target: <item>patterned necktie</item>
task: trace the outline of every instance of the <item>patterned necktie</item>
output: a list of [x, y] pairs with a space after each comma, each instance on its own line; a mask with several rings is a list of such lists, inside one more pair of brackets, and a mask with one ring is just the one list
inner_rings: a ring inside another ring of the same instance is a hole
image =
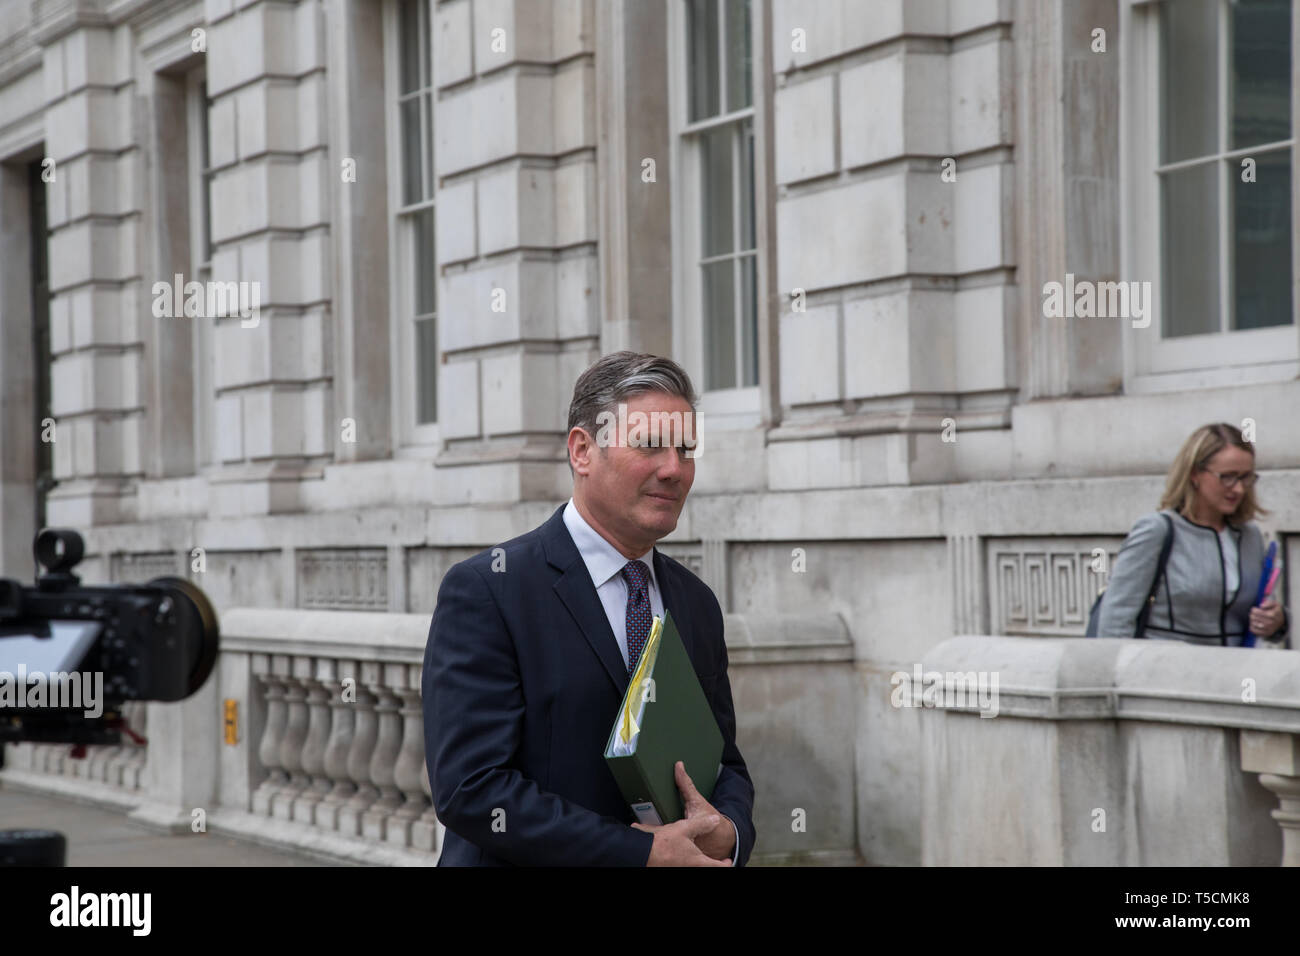
[[642, 561], [633, 560], [628, 562], [622, 570], [622, 574], [627, 583], [628, 593], [626, 611], [626, 632], [628, 656], [628, 675], [632, 675], [650, 633], [652, 615], [648, 592], [649, 570]]

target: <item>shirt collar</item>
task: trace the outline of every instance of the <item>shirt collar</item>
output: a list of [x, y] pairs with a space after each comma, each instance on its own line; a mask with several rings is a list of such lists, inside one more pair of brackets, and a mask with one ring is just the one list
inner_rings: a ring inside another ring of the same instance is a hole
[[[588, 570], [594, 585], [598, 588], [623, 569], [628, 561], [617, 549], [586, 522], [570, 497], [563, 513], [563, 520]], [[652, 585], [657, 588], [657, 581], [654, 576], [653, 547], [633, 560], [641, 560], [647, 567]]]

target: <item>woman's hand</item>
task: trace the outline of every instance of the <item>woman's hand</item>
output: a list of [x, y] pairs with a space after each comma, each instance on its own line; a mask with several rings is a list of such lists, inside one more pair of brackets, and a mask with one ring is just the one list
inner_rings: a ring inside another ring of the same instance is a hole
[[1268, 638], [1282, 627], [1285, 619], [1283, 609], [1274, 598], [1270, 597], [1260, 606], [1251, 609], [1249, 613], [1250, 629], [1257, 637]]

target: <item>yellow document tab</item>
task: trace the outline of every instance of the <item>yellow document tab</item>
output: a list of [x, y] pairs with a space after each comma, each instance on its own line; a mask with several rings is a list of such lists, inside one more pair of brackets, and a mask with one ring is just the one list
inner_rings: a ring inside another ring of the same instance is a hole
[[636, 715], [642, 714], [646, 695], [642, 689], [644, 682], [652, 672], [662, 629], [662, 619], [655, 615], [648, 639], [630, 683], [628, 691], [625, 696], [620, 724], [619, 735], [624, 745], [629, 745], [639, 731]]

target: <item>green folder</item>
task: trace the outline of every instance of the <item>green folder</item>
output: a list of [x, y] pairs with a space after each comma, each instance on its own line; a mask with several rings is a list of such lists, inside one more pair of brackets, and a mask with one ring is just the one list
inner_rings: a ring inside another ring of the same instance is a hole
[[[657, 620], [615, 719], [604, 754], [613, 776], [640, 823], [647, 824], [671, 823], [684, 818], [684, 804], [675, 782], [674, 763], [681, 759], [695, 787], [707, 799], [711, 799], [722, 765], [723, 737], [670, 613], [665, 609], [663, 620]], [[620, 727], [626, 728], [631, 714], [632, 737], [620, 739]], [[613, 754], [619, 742], [632, 751], [624, 756]]]

